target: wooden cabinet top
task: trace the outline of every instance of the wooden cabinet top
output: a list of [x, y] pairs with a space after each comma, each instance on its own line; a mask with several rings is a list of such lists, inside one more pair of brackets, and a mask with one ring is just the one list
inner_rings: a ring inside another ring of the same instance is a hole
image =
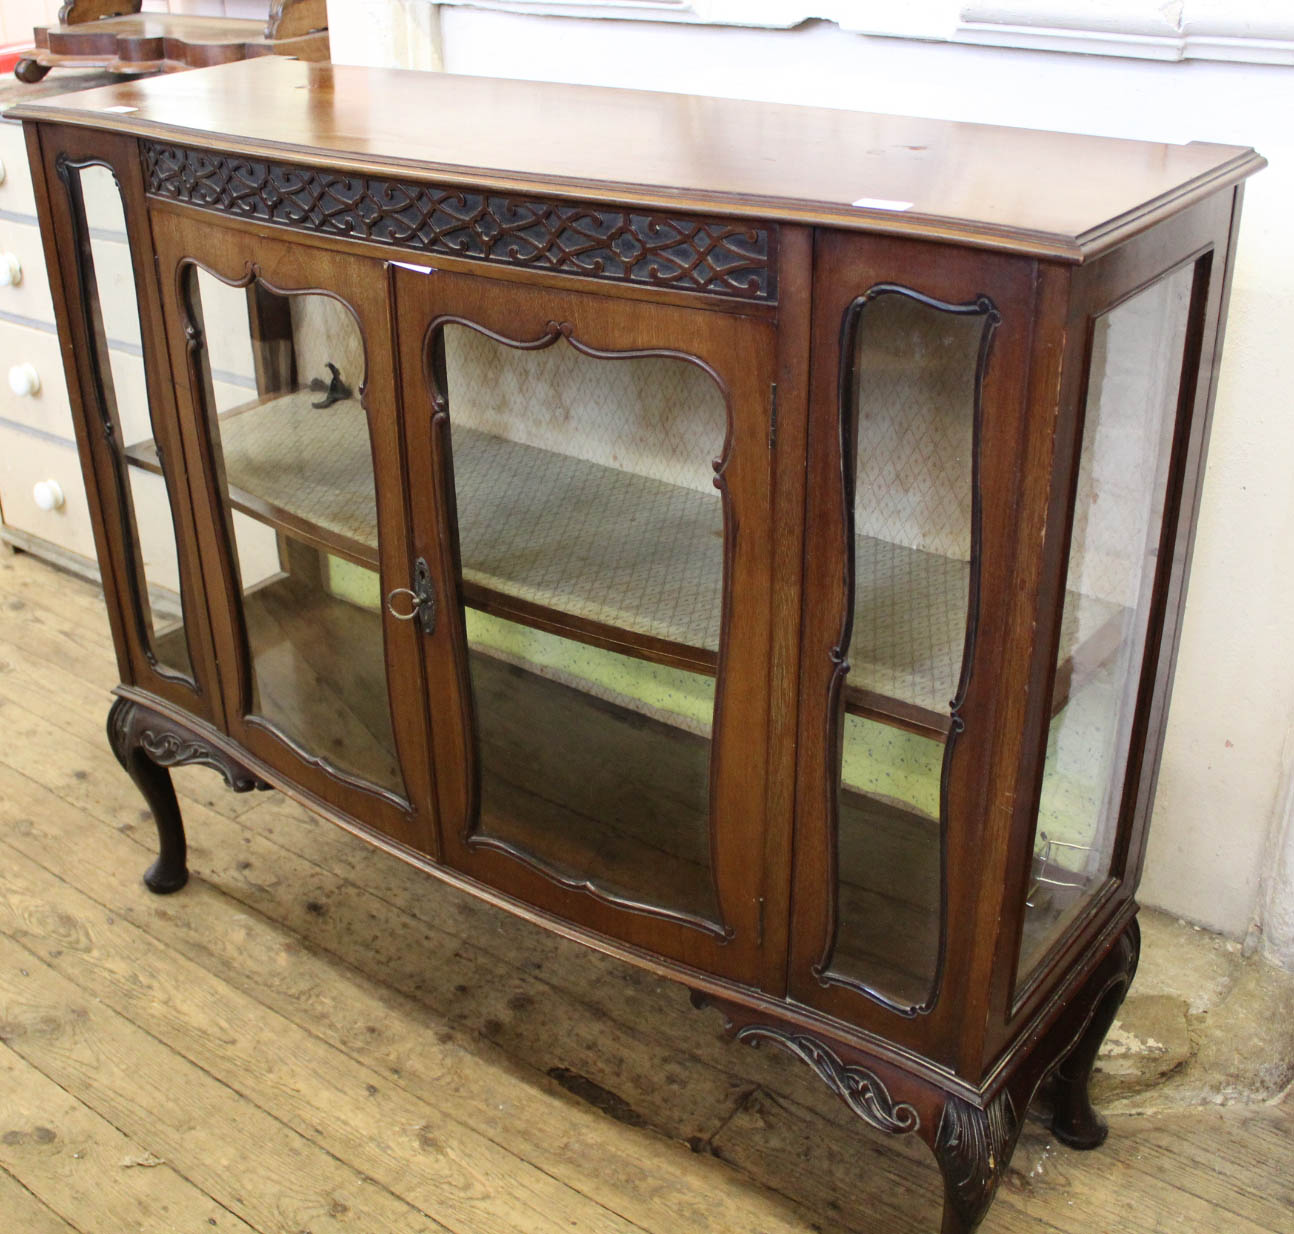
[[1262, 168], [1264, 160], [1248, 148], [1194, 142], [1178, 145], [694, 96], [308, 63], [271, 57], [23, 103], [11, 115], [124, 131], [159, 141], [380, 177], [400, 177], [511, 192], [913, 235], [1072, 261], [1092, 257], [1181, 208]]

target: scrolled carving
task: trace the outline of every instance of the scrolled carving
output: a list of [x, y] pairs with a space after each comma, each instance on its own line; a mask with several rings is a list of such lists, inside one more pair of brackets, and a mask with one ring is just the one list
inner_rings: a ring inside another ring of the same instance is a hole
[[237, 792], [269, 789], [268, 784], [229, 759], [222, 753], [198, 740], [183, 738], [174, 732], [156, 732], [150, 729], [142, 729], [138, 735], [138, 744], [155, 764], [168, 767], [195, 764], [209, 767], [221, 773], [231, 789]]
[[182, 817], [168, 768], [184, 764], [199, 764], [218, 770], [236, 792], [271, 787], [185, 726], [171, 721], [128, 698], [115, 699], [107, 720], [107, 735], [114, 754], [143, 796], [156, 824], [159, 844], [158, 857], [144, 874], [145, 885], [156, 894], [171, 894], [181, 889], [188, 881], [187, 848]]
[[285, 164], [147, 141], [143, 145], [147, 191], [155, 196], [276, 225], [485, 262], [529, 267], [611, 281], [760, 301], [776, 300], [776, 227], [491, 193]]
[[871, 1126], [890, 1134], [906, 1134], [919, 1130], [920, 1120], [917, 1110], [910, 1103], [894, 1101], [884, 1083], [870, 1070], [855, 1064], [847, 1064], [827, 1045], [806, 1034], [794, 1034], [764, 1025], [747, 1025], [736, 1032], [736, 1040], [754, 1044], [767, 1040], [805, 1062], [845, 1103], [851, 1110]]
[[955, 1211], [965, 1230], [973, 1230], [991, 1202], [999, 1181], [1006, 1169], [1021, 1128], [1009, 1092], [1003, 1089], [986, 1108], [979, 1108], [954, 1095], [946, 1097], [936, 1136], [935, 1151], [944, 1179], [946, 1201]]
[[201, 765], [217, 770], [235, 792], [270, 789], [270, 785], [194, 733], [127, 699], [117, 699], [109, 713], [108, 730], [110, 744], [119, 762], [129, 770], [128, 761], [132, 750], [139, 749], [158, 767], [169, 768], [184, 765]]

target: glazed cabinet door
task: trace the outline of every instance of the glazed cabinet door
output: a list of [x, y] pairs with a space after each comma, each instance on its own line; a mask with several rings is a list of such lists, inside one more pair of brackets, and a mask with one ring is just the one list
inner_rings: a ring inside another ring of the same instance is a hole
[[470, 876], [546, 912], [706, 970], [753, 982], [761, 944], [770, 635], [770, 415], [775, 331], [768, 320], [462, 274], [393, 266], [407, 435], [421, 582], [400, 600], [424, 632], [443, 859]]
[[134, 140], [70, 128], [28, 125], [29, 151], [78, 444], [122, 681], [206, 720], [219, 717], [218, 687], [202, 589], [194, 521], [184, 481], [185, 470], [156, 289], [137, 148]]
[[179, 213], [154, 210], [153, 225], [173, 367], [195, 496], [228, 731], [250, 752], [305, 793], [421, 852], [435, 852], [417, 634], [390, 615], [382, 597], [412, 581], [392, 354], [392, 331], [384, 265], [352, 254], [329, 253], [214, 225]]
[[972, 962], [981, 913], [993, 911], [984, 891], [1002, 878], [991, 861], [992, 768], [1008, 725], [1000, 702], [1026, 693], [1025, 668], [1009, 656], [1014, 536], [1023, 512], [1019, 477], [1028, 473], [1023, 411], [1037, 284], [1034, 262], [936, 245], [820, 233], [815, 254], [813, 351], [790, 982], [793, 998], [949, 1061], [963, 1025], [978, 1016]]

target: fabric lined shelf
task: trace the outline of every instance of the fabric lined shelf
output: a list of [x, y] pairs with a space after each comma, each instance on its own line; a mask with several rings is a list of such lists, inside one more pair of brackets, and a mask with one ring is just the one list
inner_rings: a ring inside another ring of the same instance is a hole
[[[721, 496], [504, 439], [460, 426], [451, 431], [465, 603], [470, 606], [632, 655], [713, 673], [716, 664], [722, 612], [723, 516]], [[221, 447], [232, 506], [312, 546], [372, 569], [378, 566], [373, 467], [364, 412], [353, 398], [317, 409], [314, 391], [300, 390], [250, 402], [220, 415]], [[856, 600], [846, 703], [849, 710], [937, 737], [946, 732], [964, 646], [970, 563], [864, 536], [855, 537]], [[1117, 647], [1123, 609], [1085, 596], [1065, 609], [1057, 710], [1080, 679]], [[157, 471], [156, 448], [147, 440], [126, 449], [131, 463]], [[1080, 630], [1099, 632], [1079, 647]]]

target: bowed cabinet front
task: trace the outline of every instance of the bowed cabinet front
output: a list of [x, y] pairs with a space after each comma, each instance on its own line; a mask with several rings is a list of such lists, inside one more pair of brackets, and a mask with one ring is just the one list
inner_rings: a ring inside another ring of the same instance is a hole
[[[162, 853], [145, 880], [157, 892], [185, 883], [184, 833], [166, 768], [203, 761], [241, 791], [274, 786], [433, 874], [546, 926], [689, 985], [740, 1040], [771, 1043], [801, 1058], [873, 1128], [925, 1139], [945, 1175], [945, 1234], [968, 1234], [987, 1211], [1033, 1095], [1048, 1079], [1056, 1136], [1086, 1149], [1105, 1137], [1086, 1092], [1093, 1060], [1137, 965], [1136, 889], [1171, 685], [1243, 179], [1262, 164], [1251, 151], [1096, 142], [1110, 176], [1053, 198], [1028, 169], [1043, 162], [1063, 181], [1067, 139], [863, 116], [831, 121], [841, 159], [813, 156], [817, 112], [608, 92], [637, 143], [595, 141], [581, 92], [562, 87], [384, 75], [284, 63], [238, 66], [32, 105], [23, 112], [121, 677], [108, 735], [157, 817]], [[465, 91], [524, 127], [547, 106], [566, 115], [570, 138], [486, 128], [473, 166], [449, 158], [466, 129], [445, 128], [421, 163], [376, 130], [346, 145], [377, 92], [393, 106], [422, 91], [422, 114], [439, 114]], [[129, 235], [138, 322], [103, 321], [95, 243], [107, 210]], [[1009, 180], [992, 211], [954, 176], [931, 198], [927, 162], [958, 141]], [[771, 155], [742, 165], [734, 134], [751, 125], [800, 170], [792, 199], [766, 181]], [[262, 141], [253, 97], [271, 77], [281, 86], [280, 143]], [[637, 149], [646, 175], [673, 166], [680, 189], [593, 173]], [[835, 177], [857, 164], [894, 183], [889, 194], [844, 197]], [[139, 336], [140, 372], [122, 372], [104, 344], [128, 325]], [[493, 172], [547, 143], [554, 170]], [[196, 89], [206, 110], [177, 128], [168, 117]], [[730, 138], [695, 165], [687, 152], [721, 130]], [[658, 148], [661, 124], [688, 135]]]
[[[195, 469], [201, 545], [227, 731], [241, 746], [320, 800], [406, 846], [544, 911], [715, 974], [758, 983], [765, 899], [759, 860], [765, 840], [772, 533], [770, 426], [775, 328], [768, 318], [589, 294], [318, 250], [158, 210], [151, 219], [177, 404]], [[246, 331], [209, 328], [207, 317], [230, 321], [245, 303]], [[230, 381], [250, 371], [254, 392]], [[130, 455], [151, 463], [147, 441]]]

